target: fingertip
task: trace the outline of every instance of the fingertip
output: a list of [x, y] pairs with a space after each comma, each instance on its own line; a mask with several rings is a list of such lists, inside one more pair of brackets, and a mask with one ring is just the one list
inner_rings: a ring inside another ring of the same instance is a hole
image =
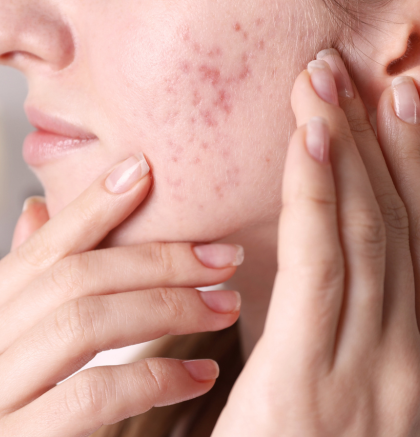
[[24, 203], [22, 213], [18, 220], [17, 225], [16, 225], [11, 248], [12, 251], [24, 243], [31, 235], [45, 224], [49, 219], [49, 215], [44, 197], [34, 196], [27, 199]]
[[204, 382], [210, 382], [215, 380], [219, 377], [220, 369], [216, 361], [210, 360], [193, 360], [191, 361], [183, 361], [182, 363], [184, 367], [192, 378], [197, 382], [203, 383]]
[[46, 204], [45, 198], [41, 196], [33, 196], [26, 199], [23, 205], [22, 212], [23, 213], [25, 212], [33, 206], [45, 206]]

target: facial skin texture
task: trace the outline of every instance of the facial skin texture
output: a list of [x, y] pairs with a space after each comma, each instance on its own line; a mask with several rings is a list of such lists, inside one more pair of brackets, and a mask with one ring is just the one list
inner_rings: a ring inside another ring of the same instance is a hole
[[[296, 127], [289, 100], [294, 79], [319, 50], [337, 46], [351, 66], [351, 72], [372, 116], [381, 93], [391, 82], [395, 74], [406, 74], [420, 80], [418, 44], [404, 57], [410, 35], [420, 35], [419, 26], [414, 10], [418, 10], [418, 0], [394, 0], [381, 7], [373, 0], [371, 12], [351, 32], [338, 20], [334, 20], [321, 0], [123, 0], [16, 0], [2, 2], [0, 9], [0, 53], [2, 62], [23, 70], [29, 81], [28, 105], [82, 126], [100, 139], [98, 143], [34, 169], [44, 186], [50, 215], [54, 215], [86, 189], [101, 173], [132, 154], [143, 152], [151, 165], [155, 183], [147, 203], [111, 234], [103, 246], [128, 245], [150, 241], [231, 241], [245, 246], [246, 262], [231, 285], [243, 293], [242, 328], [251, 349], [262, 329], [276, 271], [276, 236], [278, 215], [281, 208], [281, 184], [283, 161], [290, 134]], [[347, 37], [353, 37], [353, 46]]]
[[[302, 60], [312, 58], [318, 47], [305, 43], [304, 52], [295, 50], [305, 40], [322, 41], [328, 21], [315, 32], [313, 24], [315, 15], [310, 18], [301, 17], [302, 3], [250, 1], [232, 2], [197, 0], [168, 1], [164, 0], [92, 1], [21, 1], [0, 8], [0, 21], [10, 28], [14, 19], [31, 34], [17, 43], [13, 50], [30, 51], [43, 60], [21, 56], [12, 61], [28, 75], [30, 91], [27, 103], [49, 113], [79, 123], [99, 137], [99, 144], [83, 149], [35, 169], [45, 188], [50, 215], [54, 215], [85, 189], [99, 174], [127, 156], [142, 151], [152, 165], [155, 184], [149, 202], [107, 240], [110, 245], [123, 245], [157, 240], [168, 241], [209, 241], [222, 238], [236, 231], [277, 217], [281, 205], [280, 192], [282, 162], [290, 131], [294, 124], [289, 107], [290, 88], [294, 77], [303, 66]], [[320, 3], [318, 23], [328, 18]], [[32, 40], [32, 48], [24, 47], [28, 40]], [[51, 47], [51, 38], [57, 40], [56, 46]]]

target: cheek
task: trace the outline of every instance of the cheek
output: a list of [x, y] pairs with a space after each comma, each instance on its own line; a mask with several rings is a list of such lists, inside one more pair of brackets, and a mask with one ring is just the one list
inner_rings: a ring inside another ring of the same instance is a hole
[[[143, 230], [143, 238], [170, 240], [195, 240], [220, 238], [241, 228], [276, 215], [280, 207], [281, 169], [290, 130], [295, 125], [289, 99], [293, 79], [307, 59], [303, 53], [304, 63], [298, 62], [286, 44], [278, 44], [289, 39], [287, 28], [281, 35], [282, 22], [288, 23], [289, 17], [278, 15], [274, 19], [250, 14], [246, 17], [224, 11], [207, 11], [204, 15], [202, 10], [186, 14], [169, 13], [171, 20], [163, 17], [153, 20], [137, 17], [136, 26], [129, 28], [126, 17], [120, 21], [108, 18], [113, 27], [108, 29], [110, 43], [103, 47], [104, 36], [95, 38], [98, 46], [92, 47], [89, 56], [90, 87], [96, 99], [98, 134], [110, 165], [132, 153], [143, 151], [151, 164], [155, 181], [154, 189], [146, 205], [119, 230], [124, 241], [133, 241], [133, 226]], [[288, 65], [287, 71], [282, 71], [282, 65]]]
[[[117, 106], [112, 109], [113, 117], [109, 125], [117, 128], [111, 137], [117, 138], [123, 148], [137, 150], [141, 147], [152, 163], [156, 179], [156, 190], [169, 190], [175, 202], [195, 194], [200, 187], [206, 190], [206, 195], [219, 199], [234, 193], [248, 173], [247, 162], [255, 164], [255, 159], [266, 165], [273, 152], [261, 149], [256, 135], [265, 127], [256, 125], [255, 114], [264, 112], [264, 101], [267, 97], [267, 86], [263, 91], [261, 75], [274, 75], [275, 71], [267, 70], [268, 52], [273, 49], [271, 40], [261, 18], [256, 18], [246, 25], [235, 19], [215, 24], [207, 22], [207, 31], [200, 30], [194, 21], [184, 20], [171, 27], [148, 28], [140, 39], [142, 43], [132, 48], [136, 50], [124, 56], [122, 72], [116, 81], [106, 77], [106, 83], [116, 83], [111, 94], [119, 96]], [[119, 114], [127, 114], [123, 119]]]

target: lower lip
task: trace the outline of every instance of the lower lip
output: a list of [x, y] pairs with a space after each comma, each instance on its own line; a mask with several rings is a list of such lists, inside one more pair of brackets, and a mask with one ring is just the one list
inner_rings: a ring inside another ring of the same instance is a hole
[[27, 164], [31, 166], [39, 166], [44, 164], [92, 144], [93, 142], [97, 141], [97, 137], [84, 139], [70, 138], [42, 131], [35, 131], [28, 135], [25, 140], [23, 147], [23, 157]]

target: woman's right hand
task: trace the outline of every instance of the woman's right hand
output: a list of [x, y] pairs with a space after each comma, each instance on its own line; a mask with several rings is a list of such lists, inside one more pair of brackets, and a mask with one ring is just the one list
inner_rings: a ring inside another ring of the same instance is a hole
[[[217, 364], [209, 360], [184, 363], [180, 361], [157, 358], [138, 361], [132, 364], [89, 369], [76, 374], [61, 384], [56, 385], [81, 368], [100, 351], [153, 340], [167, 334], [177, 335], [224, 329], [233, 324], [239, 316], [240, 298], [236, 292], [228, 291], [199, 292], [192, 287], [222, 283], [232, 276], [243, 255], [240, 247], [227, 245], [212, 245], [197, 247], [184, 243], [169, 244], [154, 243], [128, 247], [94, 250], [107, 234], [127, 218], [147, 196], [152, 182], [147, 164], [142, 156], [130, 158], [100, 178], [73, 203], [38, 229], [25, 241], [0, 262], [0, 436], [76, 437], [89, 435], [104, 424], [110, 424], [146, 411], [150, 408], [183, 401], [206, 393], [213, 385], [218, 373]], [[31, 221], [36, 221], [36, 208], [32, 204], [20, 220], [15, 240], [20, 242]]]

